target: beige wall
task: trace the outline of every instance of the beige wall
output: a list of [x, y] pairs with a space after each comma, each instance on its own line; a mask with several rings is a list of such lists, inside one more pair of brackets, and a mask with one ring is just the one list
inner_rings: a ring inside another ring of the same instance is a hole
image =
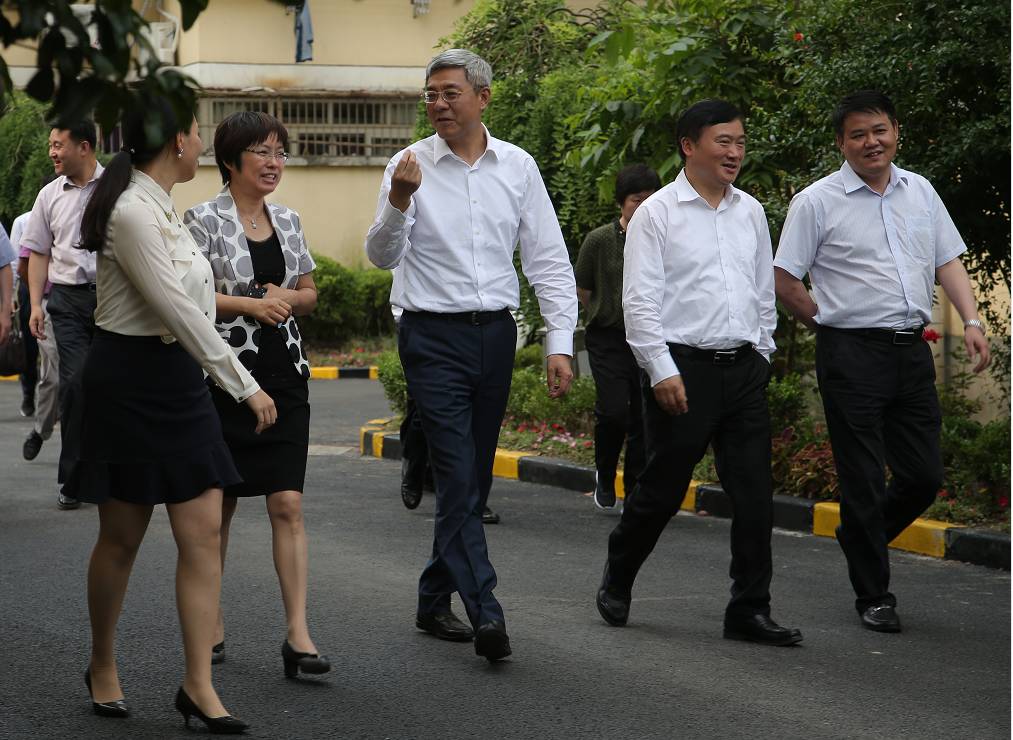
[[[290, 167], [285, 172], [277, 191], [267, 200], [280, 203], [300, 213], [307, 242], [313, 251], [333, 258], [347, 266], [368, 266], [363, 247], [366, 232], [373, 221], [383, 169], [374, 167], [339, 168], [331, 167]], [[190, 182], [178, 185], [172, 191], [173, 200], [180, 215], [189, 207], [212, 198], [222, 187], [217, 166], [200, 166], [196, 179]]]
[[[423, 66], [431, 57], [437, 40], [451, 32], [455, 20], [470, 10], [475, 0], [431, 0], [429, 14], [414, 18], [411, 3], [407, 0], [314, 0], [310, 5], [314, 36], [314, 59], [308, 65], [395, 66]], [[178, 64], [221, 62], [249, 64], [288, 64], [293, 62], [295, 53], [294, 18], [282, 5], [266, 0], [214, 0], [200, 16], [194, 26], [182, 36], [178, 58]], [[171, 12], [178, 13], [178, 2], [169, 2], [166, 7], [175, 6]]]

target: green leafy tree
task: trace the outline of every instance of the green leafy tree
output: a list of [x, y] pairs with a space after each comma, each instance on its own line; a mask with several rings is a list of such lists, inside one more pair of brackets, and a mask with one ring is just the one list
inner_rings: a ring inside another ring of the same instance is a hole
[[[123, 111], [155, 98], [163, 98], [169, 101], [182, 120], [194, 110], [198, 85], [191, 77], [160, 64], [154, 49], [141, 31], [149, 25], [128, 0], [96, 0], [88, 25], [75, 15], [68, 0], [4, 0], [0, 6], [0, 43], [5, 48], [17, 43], [37, 42], [37, 70], [25, 88], [29, 96], [50, 105], [48, 120], [72, 120], [93, 115], [104, 127], [111, 128], [120, 118]], [[180, 0], [183, 30], [189, 29], [208, 5], [209, 0]], [[6, 61], [0, 56], [0, 103], [11, 96], [14, 88]], [[98, 44], [92, 44], [87, 26], [95, 26]], [[301, 5], [303, 0], [271, 0], [285, 5]], [[136, 52], [142, 48], [150, 52], [143, 64]]]

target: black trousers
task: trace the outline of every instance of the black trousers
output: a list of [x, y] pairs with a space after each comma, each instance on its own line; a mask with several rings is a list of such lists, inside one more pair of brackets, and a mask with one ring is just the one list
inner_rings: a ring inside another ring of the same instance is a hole
[[694, 468], [704, 454], [709, 443], [713, 445], [718, 476], [734, 507], [731, 531], [731, 599], [725, 611], [728, 617], [770, 613], [772, 497], [770, 423], [765, 391], [770, 377], [770, 364], [756, 351], [748, 351], [731, 364], [719, 365], [705, 359], [684, 356], [676, 345], [669, 348], [679, 367], [687, 395], [689, 411], [681, 415], [669, 415], [658, 406], [646, 376], [643, 384], [647, 461], [630, 501], [625, 506], [619, 523], [609, 537], [608, 556], [609, 590], [629, 596], [637, 573], [654, 548], [669, 519], [679, 511]]
[[510, 390], [517, 326], [506, 310], [491, 322], [473, 325], [426, 314], [404, 312], [399, 326], [398, 345], [409, 392], [415, 400], [428, 446], [437, 492], [433, 553], [420, 578], [418, 608], [423, 614], [449, 610], [451, 593], [457, 590], [473, 626], [504, 619], [502, 608], [493, 595], [497, 577], [489, 558], [481, 516], [488, 498], [497, 441]]
[[39, 350], [37, 341], [30, 331], [29, 324], [31, 309], [29, 291], [26, 281], [20, 281], [18, 287], [18, 298], [19, 304], [18, 319], [23, 339], [25, 358], [25, 369], [20, 375], [23, 399], [34, 401], [38, 379], [38, 366]]
[[596, 385], [595, 418], [595, 464], [599, 479], [610, 487], [615, 479], [619, 456], [625, 441], [626, 453], [624, 464], [624, 490], [628, 493], [634, 489], [645, 463], [645, 455], [640, 370], [626, 340], [624, 328], [602, 328], [590, 326], [585, 329], [585, 346], [588, 352], [593, 377]]
[[47, 309], [50, 315], [56, 340], [59, 359], [59, 382], [61, 448], [58, 473], [58, 483], [63, 484], [74, 463], [80, 457], [80, 436], [82, 431], [81, 372], [95, 331], [94, 316], [96, 305], [96, 294], [94, 289], [87, 286], [74, 287], [54, 284], [51, 289]]
[[[817, 374], [838, 475], [841, 504], [841, 528], [837, 537], [846, 557], [859, 613], [876, 604], [897, 605], [890, 588], [888, 544], [932, 503], [942, 483], [943, 471], [939, 444], [941, 416], [935, 385], [935, 369], [930, 347], [920, 339], [909, 345], [894, 345], [889, 335], [820, 327], [817, 334]], [[886, 485], [886, 465], [892, 473], [890, 485]]]

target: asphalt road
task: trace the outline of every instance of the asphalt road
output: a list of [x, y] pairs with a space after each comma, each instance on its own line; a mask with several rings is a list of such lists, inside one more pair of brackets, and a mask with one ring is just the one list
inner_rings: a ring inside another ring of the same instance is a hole
[[[504, 522], [487, 530], [514, 651], [512, 659], [493, 666], [474, 655], [472, 645], [441, 642], [414, 629], [415, 585], [431, 544], [433, 497], [410, 513], [398, 497], [399, 465], [358, 455], [358, 426], [387, 412], [378, 383], [364, 380], [313, 381], [313, 421], [305, 507], [310, 543], [310, 624], [316, 643], [332, 659], [334, 671], [321, 679], [287, 681], [279, 657], [285, 623], [271, 557], [269, 522], [260, 501], [244, 502], [235, 519], [224, 585], [228, 660], [214, 672], [223, 703], [263, 738], [576, 739], [595, 738], [1002, 738], [1010, 736], [1010, 575], [984, 568], [895, 553], [893, 585], [906, 631], [896, 636], [866, 632], [857, 623], [842, 555], [833, 540], [775, 531], [774, 618], [802, 630], [806, 638], [798, 648], [770, 648], [721, 639], [721, 618], [728, 591], [728, 521], [685, 515], [675, 517], [637, 583], [629, 628], [613, 629], [601, 622], [592, 603], [613, 518], [599, 513], [583, 495], [527, 483], [495, 481], [491, 502]], [[182, 655], [173, 594], [175, 551], [164, 510], [156, 511], [134, 570], [119, 630], [119, 670], [133, 715], [126, 721], [94, 717], [81, 676], [89, 654], [84, 572], [98, 522], [93, 506], [65, 513], [55, 509], [57, 440], [47, 443], [37, 461], [24, 463], [19, 449], [30, 424], [17, 415], [18, 384], [0, 382], [0, 624], [0, 738], [187, 738], [171, 702], [182, 675]]]

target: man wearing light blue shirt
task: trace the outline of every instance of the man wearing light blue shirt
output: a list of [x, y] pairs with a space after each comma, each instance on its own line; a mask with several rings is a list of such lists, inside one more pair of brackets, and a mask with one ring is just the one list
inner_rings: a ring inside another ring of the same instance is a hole
[[[899, 130], [892, 102], [882, 93], [861, 90], [844, 98], [833, 116], [837, 144], [846, 160], [841, 169], [798, 193], [791, 203], [774, 262], [777, 296], [796, 318], [817, 332], [816, 368], [839, 479], [842, 521], [836, 535], [846, 557], [862, 625], [874, 631], [897, 632], [901, 629], [894, 596], [889, 590], [888, 544], [931, 504], [941, 485], [943, 472], [939, 443], [941, 423], [932, 354], [921, 333], [931, 319], [934, 282], [938, 281], [965, 323], [965, 345], [978, 373], [989, 363], [989, 350], [968, 276], [958, 256], [967, 250], [938, 194], [924, 177], [894, 166]], [[812, 296], [800, 280], [809, 273]], [[886, 486], [885, 465], [893, 476]]]
[[[399, 351], [410, 395], [415, 399], [429, 446], [437, 492], [435, 534], [432, 555], [420, 578], [416, 626], [440, 638], [455, 641], [475, 640], [475, 652], [493, 662], [511, 654], [502, 607], [493, 595], [497, 577], [489, 559], [481, 516], [489, 495], [496, 444], [509, 393], [517, 330], [510, 311], [519, 306], [519, 285], [512, 258], [519, 244], [521, 266], [537, 296], [546, 326], [548, 394], [557, 398], [567, 391], [571, 380], [572, 337], [577, 315], [575, 282], [558, 222], [534, 159], [518, 147], [490, 136], [480, 118], [489, 100], [492, 71], [487, 62], [471, 52], [454, 49], [434, 57], [426, 71], [425, 109], [436, 133], [393, 157], [384, 173], [375, 220], [366, 237], [366, 253], [376, 266], [395, 270], [390, 302], [403, 310], [398, 331]], [[453, 591], [459, 592], [474, 630], [459, 621], [449, 609]]]

